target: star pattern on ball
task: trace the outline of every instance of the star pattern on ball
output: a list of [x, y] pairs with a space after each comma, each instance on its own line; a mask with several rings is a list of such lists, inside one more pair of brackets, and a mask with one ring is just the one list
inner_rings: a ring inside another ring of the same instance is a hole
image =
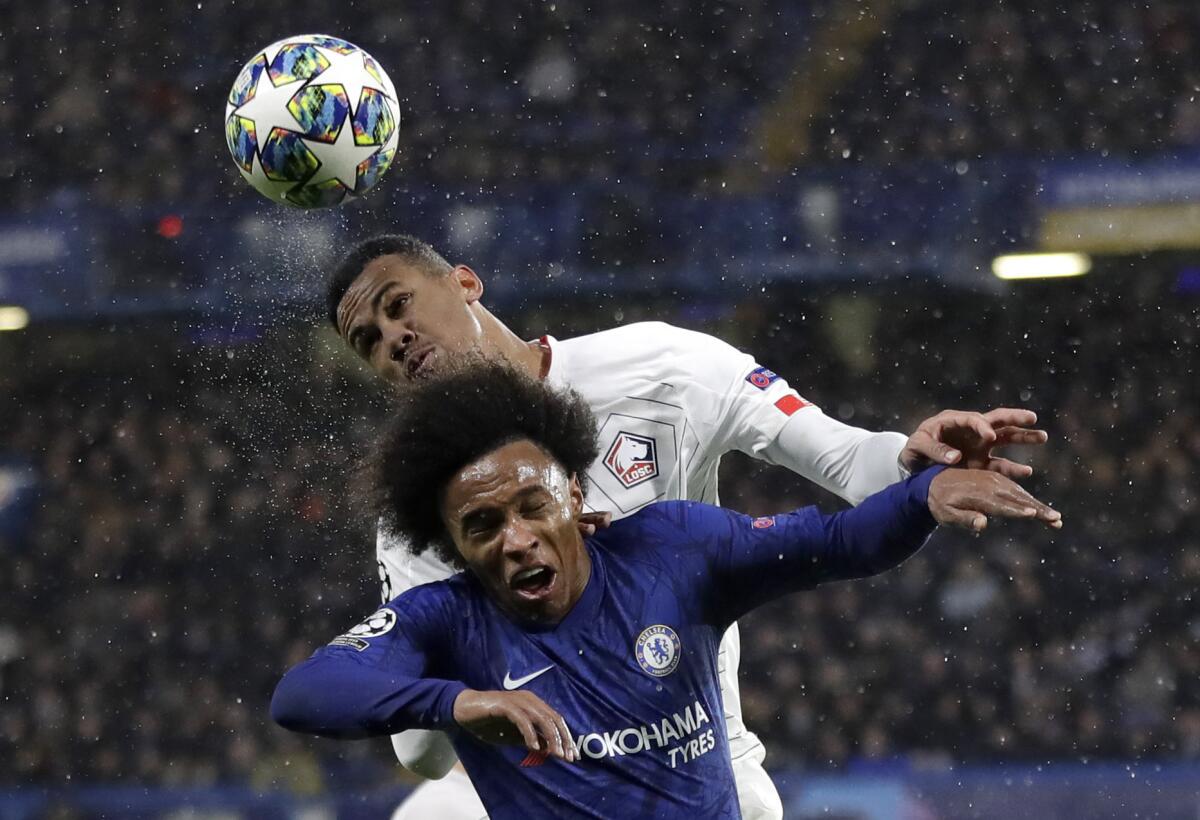
[[257, 177], [257, 183], [258, 190], [269, 198], [278, 202], [286, 202], [286, 195], [288, 191], [295, 187], [296, 183], [292, 181], [278, 181], [269, 179], [262, 166], [260, 158], [256, 152], [252, 159], [252, 169], [250, 174], [244, 174], [248, 178], [253, 175]]
[[272, 83], [268, 71], [262, 71], [259, 76], [254, 96], [243, 105], [234, 109], [232, 113], [253, 121], [261, 142], [276, 127], [298, 132], [299, 126], [288, 110], [287, 105], [293, 95], [303, 87], [303, 81], [295, 81], [276, 86]]
[[319, 84], [340, 84], [345, 89], [352, 111], [357, 111], [362, 95], [363, 88], [369, 87], [378, 89], [387, 96], [392, 96], [382, 83], [372, 82], [370, 75], [366, 70], [362, 51], [349, 54], [344, 54], [324, 48], [318, 48], [331, 64], [319, 76]]
[[307, 184], [316, 185], [326, 180], [336, 178], [353, 192], [357, 186], [357, 167], [378, 151], [380, 147], [376, 145], [358, 146], [355, 142], [351, 119], [349, 115], [344, 120], [335, 142], [331, 144], [307, 139], [303, 141], [317, 157], [321, 165]]

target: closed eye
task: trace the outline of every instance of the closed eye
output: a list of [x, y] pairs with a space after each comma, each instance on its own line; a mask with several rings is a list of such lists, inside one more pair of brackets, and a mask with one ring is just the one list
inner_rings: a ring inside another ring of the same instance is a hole
[[535, 500], [531, 500], [523, 505], [522, 510], [526, 515], [536, 514], [545, 510], [549, 503], [544, 499], [537, 499]]
[[360, 357], [364, 358], [369, 358], [380, 336], [379, 331], [373, 327], [363, 327], [352, 332], [350, 339], [351, 346]]
[[496, 529], [502, 518], [498, 515], [483, 511], [471, 513], [463, 519], [463, 531], [467, 536], [476, 537], [488, 534]]

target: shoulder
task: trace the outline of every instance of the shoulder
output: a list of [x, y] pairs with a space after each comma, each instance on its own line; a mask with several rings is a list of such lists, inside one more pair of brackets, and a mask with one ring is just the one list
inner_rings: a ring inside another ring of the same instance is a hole
[[630, 324], [578, 337], [562, 340], [558, 343], [573, 353], [583, 353], [590, 359], [598, 355], [616, 357], [649, 351], [670, 352], [687, 355], [698, 347], [707, 348], [717, 347], [735, 350], [726, 343], [712, 336], [659, 321], [649, 321]]
[[683, 379], [684, 387], [693, 383], [726, 386], [736, 371], [753, 369], [752, 358], [726, 342], [713, 336], [661, 322], [641, 322], [559, 342], [565, 356], [564, 376], [571, 383], [586, 383], [615, 378], [664, 382]]
[[614, 552], [628, 549], [635, 552], [657, 547], [675, 547], [687, 542], [702, 540], [728, 526], [733, 519], [744, 516], [701, 502], [685, 500], [672, 500], [658, 502], [648, 505], [632, 515], [616, 521], [595, 537], [602, 545]]
[[420, 584], [404, 591], [394, 597], [385, 605], [384, 609], [391, 609], [403, 618], [420, 621], [430, 618], [448, 617], [454, 614], [463, 612], [471, 607], [478, 594], [477, 585], [472, 583], [466, 573], [460, 572], [447, 579]]

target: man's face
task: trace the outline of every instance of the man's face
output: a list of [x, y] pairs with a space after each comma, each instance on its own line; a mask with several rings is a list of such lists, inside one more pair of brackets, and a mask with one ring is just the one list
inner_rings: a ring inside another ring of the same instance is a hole
[[482, 293], [482, 284], [474, 272], [464, 266], [458, 266], [445, 275], [430, 274], [398, 255], [387, 255], [371, 260], [347, 290], [338, 306], [337, 325], [339, 334], [374, 371], [389, 382], [401, 386], [449, 367], [480, 346], [482, 328], [472, 308]]
[[561, 466], [530, 440], [519, 440], [498, 448], [459, 470], [444, 490], [441, 511], [444, 522], [466, 564], [501, 608], [522, 620], [540, 624], [557, 624], [570, 610], [585, 588], [590, 572], [590, 562], [576, 523], [584, 502], [577, 478], [567, 475]]

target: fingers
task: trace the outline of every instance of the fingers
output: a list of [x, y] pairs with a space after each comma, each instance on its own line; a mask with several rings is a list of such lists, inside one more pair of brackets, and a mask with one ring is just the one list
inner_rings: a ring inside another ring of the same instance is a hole
[[945, 411], [936, 417], [936, 438], [940, 441], [945, 440], [944, 432], [949, 429], [960, 428], [968, 428], [978, 436], [985, 445], [995, 441], [996, 434], [993, 424], [986, 419], [982, 414], [964, 411]]
[[984, 452], [996, 440], [996, 432], [982, 414], [964, 411], [946, 410], [921, 423], [906, 443], [905, 462], [909, 468], [923, 460], [936, 464], [954, 465], [961, 462], [965, 455], [955, 444], [966, 447], [973, 453], [982, 446]]
[[554, 710], [554, 715], [557, 729], [561, 734], [565, 748], [566, 756], [562, 759], [572, 762], [576, 760], [578, 754], [574, 745], [571, 740], [571, 733], [563, 717]]
[[521, 734], [525, 746], [531, 751], [545, 751], [542, 746], [538, 731], [533, 721], [524, 711], [514, 709], [508, 717], [509, 722], [513, 724]]
[[1033, 496], [1018, 485], [1013, 484], [1011, 491], [1019, 503], [1025, 504], [1024, 510], [1025, 514], [1036, 518], [1052, 529], [1062, 529], [1062, 518], [1061, 513]]
[[957, 527], [975, 532], [979, 532], [987, 527], [987, 517], [976, 510], [954, 507], [943, 507], [936, 517], [940, 524]]
[[[1038, 445], [1045, 444], [1049, 438], [1046, 431], [1009, 426], [996, 429], [996, 439], [992, 446], [1013, 445]], [[1034, 471], [1031, 466], [1012, 461], [1006, 458], [994, 457], [989, 456], [985, 468], [992, 471], [1013, 479], [1024, 479], [1032, 475]]]
[[537, 749], [567, 762], [572, 762], [574, 758], [574, 746], [570, 742], [570, 736], [564, 720], [556, 711], [542, 703], [534, 714], [534, 722], [536, 730], [543, 740], [543, 746]]
[[512, 706], [507, 717], [520, 732], [526, 746], [531, 751], [542, 752], [568, 762], [576, 761], [576, 750], [571, 742], [569, 729], [561, 715], [536, 695], [522, 692], [511, 698]]
[[595, 534], [598, 530], [607, 528], [611, 524], [612, 516], [611, 512], [594, 512], [581, 515], [578, 521], [578, 528], [582, 535], [588, 537]]
[[1037, 415], [1033, 411], [1017, 408], [997, 408], [982, 414], [983, 418], [994, 427], [1014, 426], [1019, 427], [1029, 427], [1037, 422]]
[[929, 497], [929, 509], [939, 523], [980, 532], [988, 526], [990, 516], [1010, 518], [1036, 518], [1055, 530], [1062, 527], [1062, 515], [1034, 497], [1010, 479], [998, 473], [974, 470], [947, 470], [936, 476], [930, 486]]
[[1009, 426], [996, 429], [996, 437], [995, 446], [1008, 445], [1039, 445], [1048, 442], [1048, 435], [1045, 430], [1040, 430]]
[[983, 496], [976, 505], [983, 514], [1014, 518], [1037, 518], [1056, 530], [1062, 526], [1061, 514], [1048, 505], [1034, 497], [1018, 485], [1005, 478], [993, 493]]
[[1031, 466], [1017, 463], [1004, 458], [993, 457], [989, 459], [986, 469], [1000, 474], [1011, 479], [1018, 479], [1027, 478], [1032, 475], [1034, 471]]
[[928, 432], [918, 429], [909, 439], [906, 445], [907, 454], [915, 458], [905, 460], [908, 462], [918, 464], [944, 464], [953, 465], [961, 459], [962, 453], [949, 445], [937, 440]]

